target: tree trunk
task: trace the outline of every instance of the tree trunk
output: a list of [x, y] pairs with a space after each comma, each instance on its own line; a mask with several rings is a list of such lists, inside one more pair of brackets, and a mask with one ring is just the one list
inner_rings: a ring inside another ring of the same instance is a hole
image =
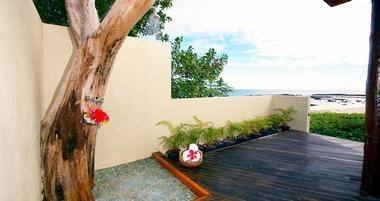
[[41, 123], [41, 155], [43, 194], [43, 199], [49, 201], [61, 200], [76, 201], [94, 200], [92, 189], [94, 182], [94, 157], [97, 126], [83, 123], [83, 115], [98, 106], [86, 100], [86, 96], [103, 98], [114, 59], [126, 35], [133, 26], [153, 4], [154, 0], [117, 0], [108, 14], [100, 25], [93, 0], [66, 0], [66, 6], [74, 39], [77, 47], [71, 62], [58, 88], [50, 106]]
[[371, 194], [380, 196], [380, 93], [379, 89], [380, 81], [379, 73], [380, 63], [380, 0], [372, 0], [372, 20], [371, 25], [370, 48], [370, 55], [368, 68], [366, 96], [366, 137], [364, 151], [362, 178], [362, 189]]

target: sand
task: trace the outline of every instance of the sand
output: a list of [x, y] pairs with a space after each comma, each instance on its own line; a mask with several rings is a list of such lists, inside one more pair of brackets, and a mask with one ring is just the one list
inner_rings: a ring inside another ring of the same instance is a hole
[[311, 106], [310, 112], [314, 113], [323, 112], [328, 112], [345, 113], [364, 113], [365, 111], [365, 106], [362, 106], [360, 107], [337, 108], [323, 108], [313, 109]]

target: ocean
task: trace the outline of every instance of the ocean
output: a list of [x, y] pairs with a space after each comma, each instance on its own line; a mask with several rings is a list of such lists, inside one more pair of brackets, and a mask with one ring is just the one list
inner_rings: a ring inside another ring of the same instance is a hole
[[298, 95], [309, 96], [315, 94], [343, 94], [352, 95], [357, 94], [364, 95], [364, 91], [356, 90], [290, 90], [270, 89], [233, 89], [235, 90], [228, 95], [231, 96], [241, 96], [262, 95], [284, 94]]

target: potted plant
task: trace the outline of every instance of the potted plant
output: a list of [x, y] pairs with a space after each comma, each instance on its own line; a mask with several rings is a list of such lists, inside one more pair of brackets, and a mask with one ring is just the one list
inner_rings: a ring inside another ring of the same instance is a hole
[[188, 129], [186, 129], [185, 133], [182, 138], [181, 146], [185, 148], [189, 147], [190, 144], [199, 144], [199, 141], [203, 131], [204, 130], [198, 127], [188, 127]]
[[166, 148], [167, 149], [166, 154], [167, 157], [175, 161], [178, 161], [178, 159], [180, 151], [180, 147], [182, 144], [183, 139], [185, 132], [184, 127], [186, 126], [183, 124], [178, 125], [180, 126], [175, 126], [171, 123], [167, 121], [162, 121], [156, 124], [157, 125], [161, 125], [167, 127], [170, 132], [170, 136], [163, 136], [159, 138], [165, 149]]
[[279, 114], [281, 118], [281, 123], [280, 127], [282, 131], [286, 131], [290, 129], [290, 127], [288, 125], [289, 122], [293, 120], [294, 120], [294, 116], [297, 111], [294, 107], [289, 107], [285, 109], [281, 108], [275, 109], [275, 112], [279, 113]]
[[[187, 133], [184, 139], [183, 146], [186, 147], [190, 144], [195, 143], [198, 145], [200, 150], [203, 151], [206, 149], [207, 149], [207, 143], [203, 142], [203, 144], [199, 144], [200, 140], [206, 141], [208, 140], [204, 140], [202, 137], [209, 128], [212, 128], [213, 123], [211, 122], [207, 122], [203, 121], [197, 117], [195, 116], [193, 116], [194, 124], [185, 124], [187, 129], [186, 132]], [[206, 133], [206, 138], [209, 137]]]

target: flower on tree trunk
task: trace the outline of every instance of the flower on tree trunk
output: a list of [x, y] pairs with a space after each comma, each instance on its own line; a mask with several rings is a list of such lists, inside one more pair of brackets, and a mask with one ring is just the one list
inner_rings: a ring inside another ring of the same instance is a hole
[[108, 114], [101, 109], [100, 108], [96, 108], [90, 111], [90, 112], [85, 114], [84, 117], [85, 122], [89, 124], [95, 125], [99, 125], [106, 124], [109, 122], [109, 118]]

